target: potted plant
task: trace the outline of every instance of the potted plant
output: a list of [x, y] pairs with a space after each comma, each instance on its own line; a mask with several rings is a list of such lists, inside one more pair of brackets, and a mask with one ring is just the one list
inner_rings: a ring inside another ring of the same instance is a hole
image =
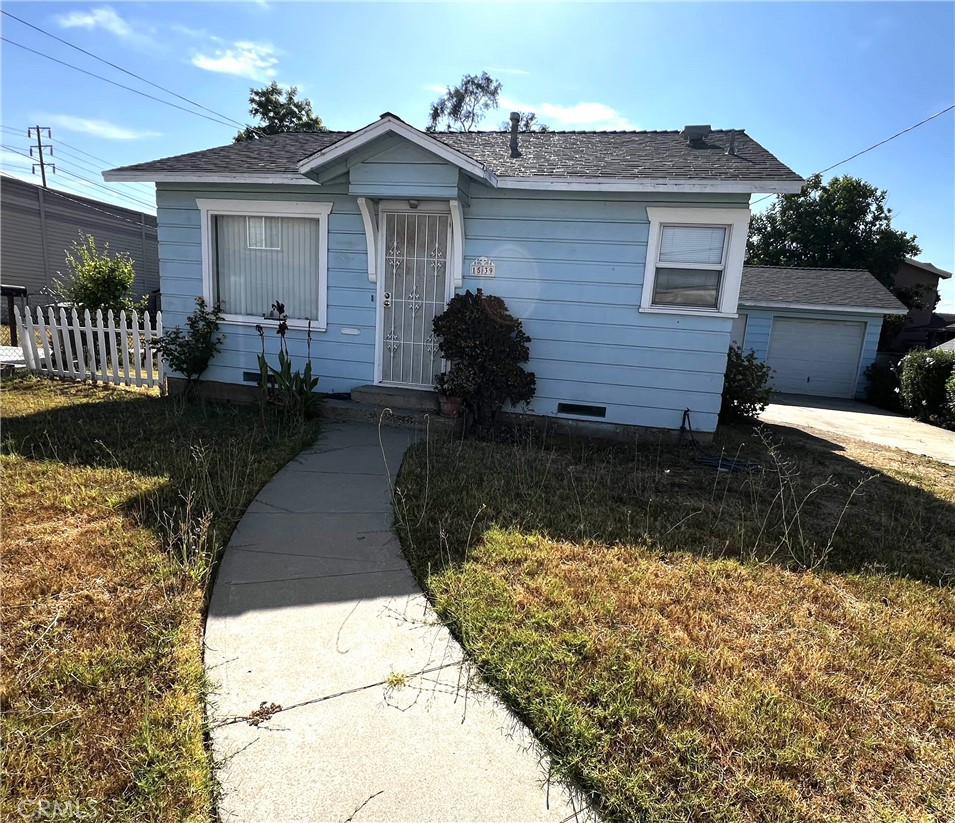
[[443, 417], [454, 418], [460, 414], [462, 404], [462, 400], [461, 396], [455, 393], [453, 385], [447, 372], [443, 372], [435, 375], [435, 388], [438, 393], [439, 399], [440, 412]]

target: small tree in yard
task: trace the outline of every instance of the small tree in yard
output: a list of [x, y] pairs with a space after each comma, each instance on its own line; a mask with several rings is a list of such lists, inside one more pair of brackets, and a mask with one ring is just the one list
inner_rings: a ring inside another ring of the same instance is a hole
[[443, 356], [451, 362], [449, 371], [440, 378], [441, 391], [450, 396], [460, 397], [480, 428], [486, 430], [492, 426], [504, 403], [513, 405], [529, 402], [535, 394], [536, 375], [523, 369], [521, 364], [528, 362], [530, 337], [524, 332], [521, 321], [509, 313], [503, 300], [479, 290], [475, 293], [467, 291], [452, 298], [444, 313], [434, 318], [433, 329], [439, 340]]
[[769, 405], [772, 391], [768, 384], [771, 368], [758, 359], [753, 351], [744, 355], [741, 348], [732, 345], [729, 350], [720, 414], [720, 419], [754, 419]]
[[132, 258], [125, 252], [110, 255], [108, 243], [100, 251], [93, 236], [80, 233], [80, 237], [66, 253], [66, 259], [71, 272], [56, 282], [53, 289], [56, 297], [81, 311], [88, 309], [93, 315], [97, 310], [118, 312], [144, 308], [144, 298], [134, 299], [132, 291], [135, 274]]
[[219, 330], [219, 322], [221, 318], [220, 306], [216, 304], [210, 309], [202, 297], [197, 297], [196, 308], [186, 320], [187, 332], [178, 326], [165, 332], [156, 347], [172, 370], [184, 375], [186, 379], [186, 394], [192, 394], [200, 377], [206, 370], [213, 357], [220, 351], [223, 337]]

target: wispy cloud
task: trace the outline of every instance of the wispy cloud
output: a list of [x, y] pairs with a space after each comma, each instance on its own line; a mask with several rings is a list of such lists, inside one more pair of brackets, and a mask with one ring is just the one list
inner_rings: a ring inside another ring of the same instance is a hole
[[524, 69], [514, 68], [495, 67], [486, 69], [487, 72], [493, 75], [496, 74], [525, 75], [529, 75], [530, 73]]
[[116, 124], [103, 120], [91, 119], [67, 115], [47, 115], [43, 119], [51, 125], [75, 132], [87, 134], [109, 140], [126, 141], [161, 136], [161, 133], [147, 130], [138, 130]]
[[98, 29], [106, 31], [121, 39], [132, 42], [145, 42], [150, 39], [147, 33], [139, 29], [122, 17], [112, 8], [108, 5], [83, 11], [79, 10], [57, 16], [56, 20], [63, 29], [80, 28], [88, 30], [94, 30]]
[[503, 109], [536, 113], [540, 120], [557, 129], [622, 130], [633, 130], [637, 128], [625, 115], [608, 105], [597, 102], [582, 102], [569, 105], [563, 104], [543, 102], [536, 105], [504, 98], [499, 101]]
[[198, 53], [193, 56], [191, 63], [201, 69], [213, 72], [229, 74], [258, 81], [272, 79], [276, 73], [275, 67], [278, 62], [278, 50], [270, 44], [257, 43], [249, 41], [237, 41], [227, 48], [215, 49], [212, 54]]
[[207, 37], [207, 31], [204, 29], [198, 29], [177, 23], [172, 23], [169, 27], [172, 32], [196, 39]]

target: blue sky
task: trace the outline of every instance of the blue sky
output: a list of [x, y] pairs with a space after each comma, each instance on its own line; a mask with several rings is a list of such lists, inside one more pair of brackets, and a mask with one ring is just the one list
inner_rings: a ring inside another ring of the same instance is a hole
[[[237, 121], [245, 121], [248, 87], [272, 81], [297, 85], [331, 129], [357, 129], [388, 109], [422, 128], [436, 88], [484, 68], [504, 82], [502, 108], [483, 123], [495, 128], [512, 108], [531, 109], [554, 128], [679, 128], [688, 123], [709, 123], [718, 128], [743, 128], [802, 175], [830, 165], [955, 103], [955, 3], [464, 4], [278, 3], [27, 3], [7, 2], [3, 9]], [[2, 49], [2, 164], [7, 173], [28, 174], [26, 126], [37, 123], [52, 127], [58, 174], [54, 186], [134, 207], [153, 201], [151, 186], [103, 184], [99, 169], [227, 143], [236, 130], [151, 101], [5, 43]], [[896, 226], [918, 235], [923, 258], [951, 272], [955, 265], [955, 111], [835, 170], [861, 177], [888, 191]], [[4, 16], [3, 37], [183, 106], [189, 106]], [[955, 312], [955, 282], [943, 286], [943, 308]]]

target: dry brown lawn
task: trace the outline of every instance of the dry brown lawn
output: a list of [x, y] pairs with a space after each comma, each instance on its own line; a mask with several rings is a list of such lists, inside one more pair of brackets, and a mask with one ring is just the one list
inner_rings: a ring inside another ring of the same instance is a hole
[[41, 802], [106, 820], [207, 820], [213, 815], [214, 787], [204, 741], [204, 676], [201, 658], [202, 619], [212, 563], [256, 490], [314, 435], [314, 429], [254, 410], [191, 405], [139, 392], [75, 386], [32, 379], [4, 381], [2, 396], [2, 604], [3, 818], [42, 811]]
[[648, 439], [625, 446], [553, 440], [525, 432], [509, 443], [432, 442], [408, 455], [399, 479], [398, 521], [405, 551], [443, 616], [484, 673], [553, 753], [558, 771], [584, 788], [608, 819], [623, 821], [952, 820], [955, 812], [955, 468], [894, 450], [828, 442], [786, 429], [766, 430], [761, 438], [743, 427], [726, 430], [712, 449], [761, 465], [756, 473], [721, 474], [694, 461], [692, 453]]

